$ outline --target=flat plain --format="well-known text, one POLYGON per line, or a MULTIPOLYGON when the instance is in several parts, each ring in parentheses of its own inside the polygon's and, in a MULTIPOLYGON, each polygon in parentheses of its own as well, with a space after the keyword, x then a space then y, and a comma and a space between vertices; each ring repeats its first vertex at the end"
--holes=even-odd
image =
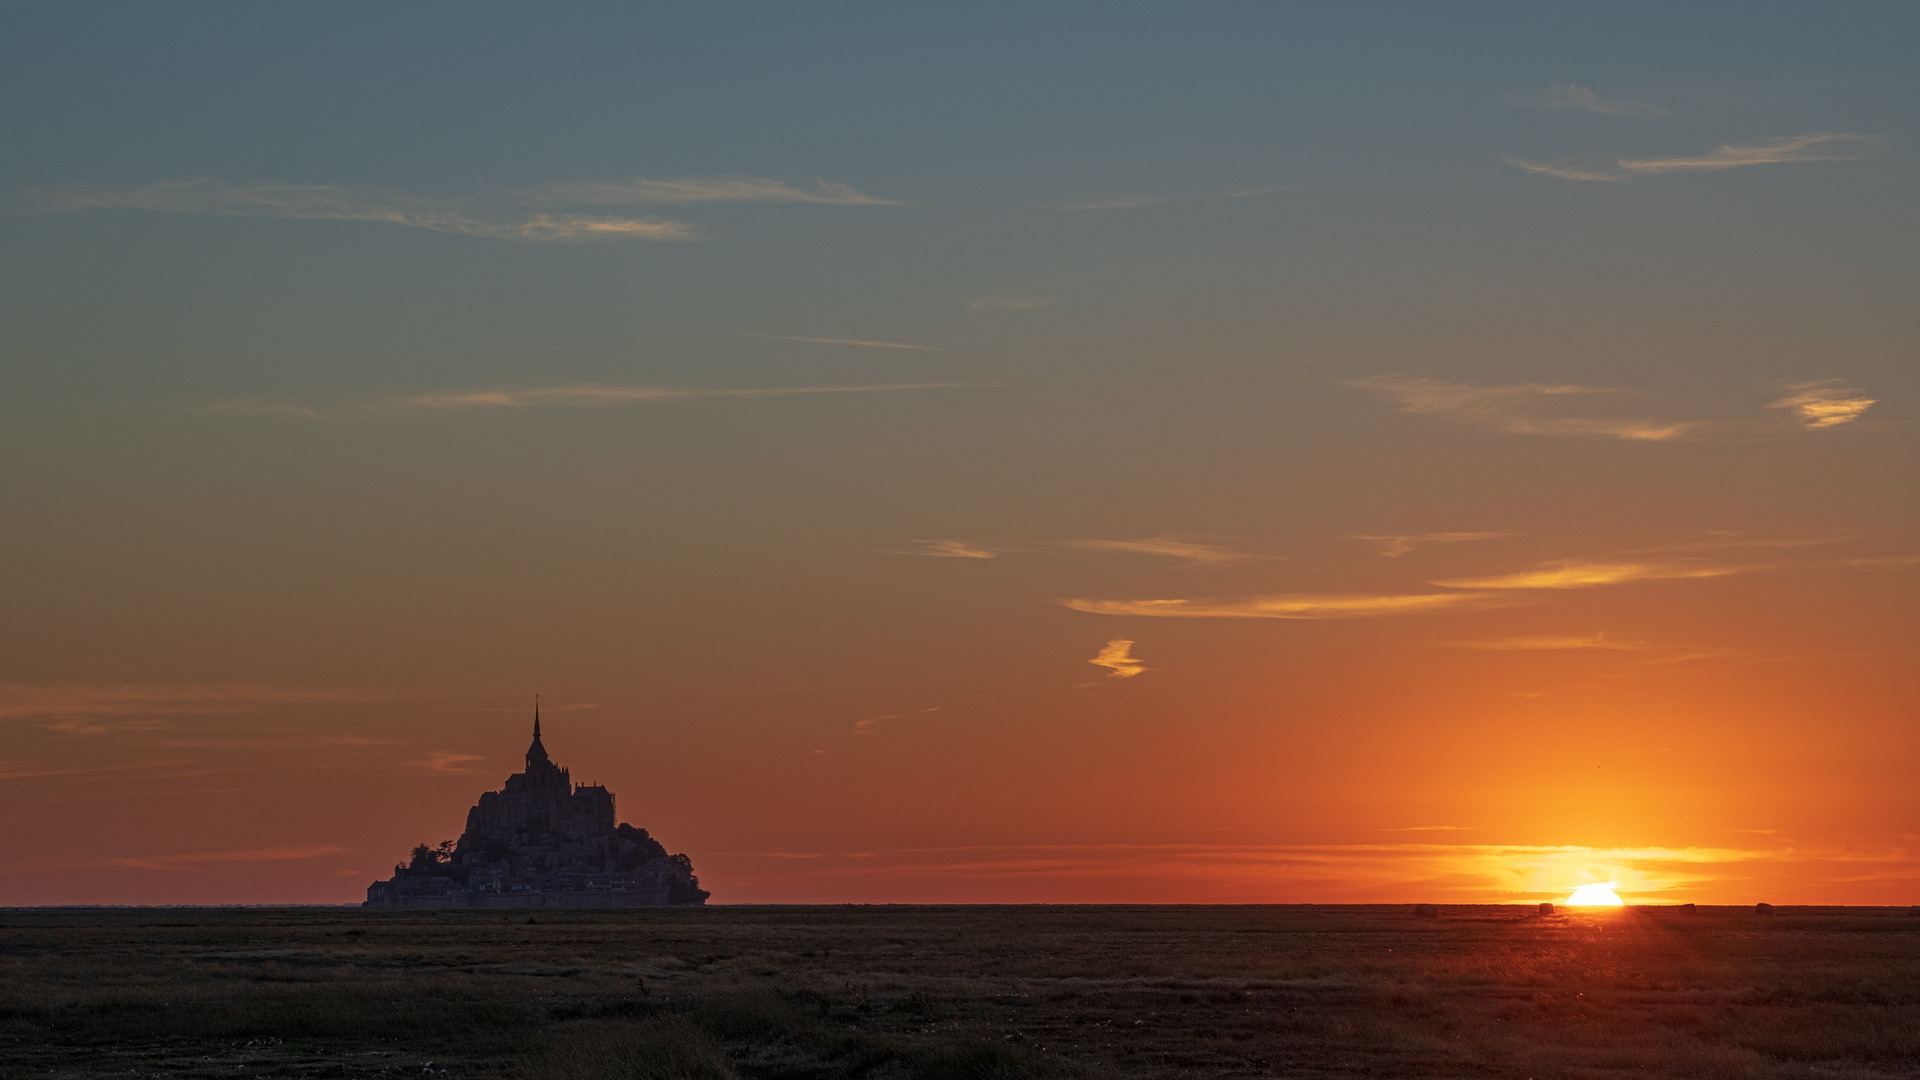
POLYGON ((1748 908, 1636 909, 1540 915, 1524 907, 1443 907, 1440 919, 1412 918, 1410 907, 836 906, 526 912, 379 912, 348 909, 48 909, 0 911, 0 1077, 181 1077, 716 1078, 834 1080, 993 1077, 1175 1077, 1850 1078, 1920 1076, 1920 921, 1901 909, 1784 907, 1765 917, 1748 908))

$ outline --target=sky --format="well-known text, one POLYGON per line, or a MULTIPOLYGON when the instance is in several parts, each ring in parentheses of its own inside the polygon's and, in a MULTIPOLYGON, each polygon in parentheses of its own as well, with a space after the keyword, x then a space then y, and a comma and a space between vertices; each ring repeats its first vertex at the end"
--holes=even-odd
POLYGON ((353 903, 416 843, 456 837, 468 807, 520 766, 538 693, 549 751, 694 865, 714 902, 1535 902, 1608 881, 1631 903, 1920 903, 1916 370, 1918 12, 1909 4, 1261 4, 151 5, 70 3, 5 8, 0 20, 0 783, 0 904, 353 903))

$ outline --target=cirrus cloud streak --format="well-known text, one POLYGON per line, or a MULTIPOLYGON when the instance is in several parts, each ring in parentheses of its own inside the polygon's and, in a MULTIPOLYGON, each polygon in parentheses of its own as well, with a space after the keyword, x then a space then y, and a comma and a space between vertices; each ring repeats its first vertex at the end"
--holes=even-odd
POLYGON ((170 684, 113 683, 0 684, 0 718, 59 718, 164 715, 198 715, 228 713, 265 705, 372 703, 395 700, 388 695, 335 688, 232 683, 170 684))
POLYGON ((603 205, 680 204, 714 202, 743 202, 785 204, 805 203, 834 205, 899 206, 902 202, 871 197, 848 185, 817 179, 799 187, 772 179, 749 176, 718 176, 662 180, 638 178, 556 183, 526 190, 522 194, 531 200, 603 205))
POLYGON ((1076 539, 1060 541, 1060 546, 1084 550, 1115 553, 1163 556, 1201 565, 1224 565, 1252 560, 1275 559, 1285 557, 1240 552, 1216 545, 1183 540, 1173 537, 1157 536, 1133 540, 1097 539, 1076 539))
POLYGON ((1002 384, 936 382, 727 389, 584 383, 547 387, 486 389, 398 395, 339 404, 310 404, 271 398, 227 399, 206 405, 205 412, 228 416, 256 416, 330 423, 363 422, 421 411, 464 411, 549 406, 591 408, 702 398, 756 398, 901 391, 983 388, 1002 384))
POLYGON ((1872 156, 1886 145, 1884 136, 1847 133, 1815 132, 1801 135, 1769 137, 1747 145, 1723 144, 1703 154, 1661 158, 1618 158, 1610 163, 1593 164, 1573 156, 1544 162, 1512 156, 1502 159, 1508 164, 1530 173, 1574 181, 1620 183, 1669 173, 1706 172, 1769 164, 1852 161, 1872 156))
POLYGON ((487 239, 530 241, 648 240, 679 241, 698 239, 698 232, 688 223, 663 219, 618 217, 493 205, 490 201, 471 197, 429 197, 372 189, 358 189, 327 185, 269 184, 230 184, 203 178, 128 188, 73 185, 30 193, 27 205, 50 213, 102 209, 127 209, 192 214, 386 223, 487 239))
POLYGON ((1667 441, 1697 437, 1709 427, 1704 422, 1621 418, 1572 417, 1543 415, 1548 408, 1591 397, 1624 393, 1617 389, 1566 384, 1531 383, 1491 386, 1458 384, 1401 374, 1390 374, 1347 380, 1345 385, 1372 392, 1407 413, 1434 415, 1459 423, 1505 433, 1618 439, 1634 441, 1667 441))
POLYGON ((1667 110, 1650 103, 1629 99, 1605 97, 1588 88, 1576 83, 1553 83, 1543 90, 1513 98, 1513 104, 1559 111, 1580 111, 1613 116, 1662 116, 1667 110))
POLYGON ((1435 532, 1420 534, 1370 535, 1354 535, 1347 538, 1365 542, 1373 546, 1378 554, 1387 558, 1396 558, 1410 552, 1419 546, 1436 543, 1454 543, 1502 538, 1512 535, 1504 532, 1435 532))
POLYGON ((897 553, 942 558, 993 559, 999 556, 999 552, 983 548, 966 541, 954 539, 916 539, 908 542, 921 545, 919 550, 905 551, 897 553))
POLYGON ((1672 580, 1723 577, 1775 568, 1777 564, 1727 565, 1675 562, 1643 561, 1608 562, 1577 560, 1558 560, 1527 570, 1490 576, 1433 581, 1442 587, 1483 590, 1577 589, 1650 580, 1672 580))
POLYGON ((582 207, 735 202, 853 205, 898 205, 892 201, 873 198, 845 185, 820 180, 801 188, 768 178, 731 176, 666 180, 634 179, 553 184, 521 191, 497 191, 468 194, 423 195, 372 187, 285 183, 237 183, 204 177, 136 186, 69 184, 30 190, 16 200, 21 208, 54 213, 119 209, 191 214, 384 223, 488 239, 542 242, 622 240, 683 241, 700 239, 698 229, 683 221, 583 211, 582 207))
POLYGON ((1072 598, 1059 601, 1069 609, 1101 615, 1208 618, 1250 618, 1315 620, 1360 618, 1457 610, 1498 602, 1485 593, 1461 592, 1436 594, 1280 594, 1238 598, 1201 600, 1185 599, 1114 600, 1072 598))
POLYGON ((171 871, 188 869, 196 865, 213 864, 303 860, 344 853, 344 848, 332 845, 289 845, 280 847, 139 857, 117 857, 104 860, 104 865, 119 867, 171 871))

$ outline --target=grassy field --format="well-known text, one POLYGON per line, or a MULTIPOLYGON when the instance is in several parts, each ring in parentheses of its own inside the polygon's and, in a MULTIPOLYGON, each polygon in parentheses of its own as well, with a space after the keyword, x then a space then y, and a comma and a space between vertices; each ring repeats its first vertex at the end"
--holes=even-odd
POLYGON ((1696 913, 1535 914, 1515 908, 1445 908, 1440 919, 1415 919, 1402 907, 842 907, 547 913, 418 913, 320 909, 0 911, 0 1077, 271 1077, 770 1078, 1269 1077, 1755 1078, 1920 1076, 1920 920, 1899 909, 1701 909, 1696 913))

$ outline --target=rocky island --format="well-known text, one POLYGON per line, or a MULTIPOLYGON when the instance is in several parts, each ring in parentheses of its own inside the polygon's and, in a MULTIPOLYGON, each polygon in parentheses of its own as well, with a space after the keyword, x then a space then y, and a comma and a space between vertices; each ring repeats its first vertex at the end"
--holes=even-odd
POLYGON ((616 821, 615 796, 602 785, 572 784, 568 770, 552 762, 542 743, 536 705, 532 743, 526 754, 526 771, 508 776, 501 790, 483 793, 468 814, 465 829, 457 841, 417 845, 408 862, 396 866, 393 878, 370 884, 363 908, 582 908, 702 905, 710 894, 700 887, 687 854, 671 854, 644 829, 616 821))

